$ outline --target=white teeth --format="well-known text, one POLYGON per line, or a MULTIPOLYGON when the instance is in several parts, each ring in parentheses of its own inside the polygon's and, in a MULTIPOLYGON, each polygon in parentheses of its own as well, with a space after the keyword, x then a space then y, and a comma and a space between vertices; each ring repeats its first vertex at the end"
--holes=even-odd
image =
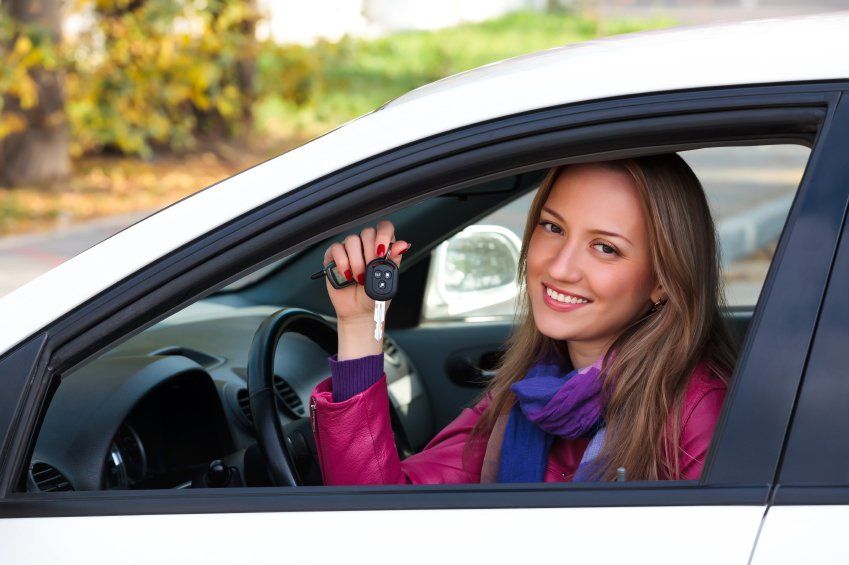
POLYGON ((559 302, 571 304, 581 304, 589 302, 585 299, 578 298, 573 296, 568 296, 557 292, 546 286, 546 293, 552 298, 559 302))

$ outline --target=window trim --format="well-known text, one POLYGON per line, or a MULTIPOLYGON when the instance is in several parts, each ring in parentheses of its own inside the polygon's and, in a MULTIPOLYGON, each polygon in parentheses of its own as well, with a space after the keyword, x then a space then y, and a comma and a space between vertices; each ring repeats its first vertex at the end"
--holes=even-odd
MULTIPOLYGON (((65 502, 72 513, 97 514, 108 511, 96 502, 104 497, 115 502, 121 514, 145 513, 138 502, 142 497, 97 493, 67 493, 34 496, 12 494, 25 468, 54 383, 59 376, 102 351, 258 267, 325 237, 327 224, 343 230, 352 217, 364 217, 480 181, 569 160, 567 147, 573 147, 574 161, 603 154, 608 157, 718 144, 810 139, 828 119, 837 99, 834 85, 825 83, 700 90, 635 96, 572 105, 512 116, 426 139, 344 169, 287 194, 211 232, 132 275, 43 330, 47 342, 29 388, 10 391, 18 398, 16 414, 0 414, 0 425, 6 417, 19 420, 0 446, 0 517, 13 517, 26 509, 65 502), (506 155, 514 166, 504 170, 506 155)), ((655 488, 633 483, 621 488, 624 492, 654 492, 656 504, 674 504, 679 492, 682 501, 715 497, 722 504, 750 504, 759 499, 775 470, 745 475, 758 497, 740 483, 728 462, 728 449, 721 449, 698 487, 669 482, 655 488)), ((179 512, 197 512, 208 499, 232 500, 230 493, 170 493, 164 505, 179 512)), ((742 440, 748 437, 738 418, 726 418, 726 409, 715 434, 718 439, 742 429, 742 440)), ((302 495, 277 491, 270 497, 281 511, 304 499, 302 495)), ((512 505, 527 506, 541 485, 531 491, 502 486, 485 488, 484 492, 523 491, 531 498, 518 497, 512 505)), ((611 486, 589 488, 583 485, 559 486, 558 492, 601 494, 611 486)), ((800 197, 810 183, 806 172, 787 225, 800 215, 800 197)), ((360 487, 348 496, 368 507, 369 493, 380 493, 360 487)), ((804 243, 811 234, 794 229, 791 235, 804 243)), ((766 280, 765 292, 778 268, 775 261, 766 280)), ((410 493, 434 490, 431 486, 415 486, 410 493)), ((740 395, 738 378, 728 396, 740 395)), ((776 257, 780 256, 787 239, 783 233, 776 257)), ((458 487, 440 487, 448 498, 458 487)), ((0 376, 6 369, 7 356, 0 360, 0 376)), ((643 496, 633 504, 652 505, 643 496)), ((757 311, 752 325, 765 316, 757 311)), ((728 436, 735 444, 741 443, 741 437, 728 436)), ((458 493, 462 498, 471 490, 464 488, 458 493)), ((624 497, 614 505, 629 505, 624 497)), ((820 144, 815 142, 812 161, 820 144)))
POLYGON ((346 487, 333 486, 284 488, 254 488, 73 492, 30 494, 15 494, 0 502, 0 518, 28 518, 41 517, 208 513, 333 511, 348 510, 414 510, 482 508, 493 509, 520 508, 571 508, 689 506, 764 506, 770 491, 767 486, 708 488, 685 482, 661 482, 606 483, 602 486, 576 483, 548 483, 529 485, 456 484, 452 485, 370 486, 346 487))
POLYGON ((724 410, 715 433, 716 438, 732 437, 751 427, 783 430, 766 442, 764 433, 757 434, 748 446, 744 441, 713 442, 707 458, 712 464, 710 479, 715 484, 733 484, 752 479, 758 475, 776 484, 793 412, 822 305, 844 220, 849 189, 841 172, 848 166, 840 156, 849 128, 849 105, 846 98, 836 92, 813 150, 783 230, 748 332, 735 374, 759 371, 766 377, 733 383, 725 403, 742 404, 751 410, 724 410), (747 476, 734 470, 734 461, 744 461, 748 458, 752 467, 747 476), (775 473, 768 477, 770 465, 775 473), (758 330, 767 327, 766 335, 758 330))
MULTIPOLYGON (((776 493, 775 504, 817 504, 829 500, 846 504, 849 499, 849 447, 845 439, 849 424, 845 409, 846 396, 849 391, 845 383, 845 368, 846 364, 845 351, 846 316, 849 306, 846 290, 849 279, 849 232, 846 225, 849 220, 844 212, 840 237, 811 348, 804 379, 800 387, 786 442, 786 449, 780 466, 778 483, 782 486, 776 493), (829 445, 829 440, 839 443, 829 445)), ((834 126, 835 134, 841 137, 832 141, 833 154, 829 160, 829 183, 846 185, 849 178, 849 164, 839 156, 839 148, 849 147, 849 100, 845 92, 840 104, 843 120, 834 126)))

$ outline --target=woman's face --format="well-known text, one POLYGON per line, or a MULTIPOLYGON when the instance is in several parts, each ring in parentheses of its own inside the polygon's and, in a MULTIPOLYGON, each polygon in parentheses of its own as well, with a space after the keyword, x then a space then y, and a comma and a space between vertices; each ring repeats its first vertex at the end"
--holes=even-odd
POLYGON ((608 170, 592 165, 568 166, 555 181, 531 237, 526 260, 529 297, 536 325, 541 333, 551 338, 569 341, 570 353, 574 346, 600 356, 625 327, 662 295, 652 271, 645 214, 636 188, 627 174, 608 170))

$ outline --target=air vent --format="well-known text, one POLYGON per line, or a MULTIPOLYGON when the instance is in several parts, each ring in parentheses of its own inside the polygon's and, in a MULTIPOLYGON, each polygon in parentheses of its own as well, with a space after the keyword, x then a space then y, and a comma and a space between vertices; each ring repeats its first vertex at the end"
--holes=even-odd
POLYGON ((241 411, 243 415, 251 426, 253 425, 253 421, 252 414, 250 406, 249 397, 247 389, 242 388, 238 390, 237 395, 237 402, 241 411))
POLYGON ((298 418, 306 416, 305 406, 299 396, 285 380, 279 376, 275 376, 274 381, 274 386, 277 397, 283 408, 289 412, 290 417, 298 418))
POLYGON ((31 473, 33 481, 40 491, 45 492, 71 491, 74 490, 72 486, 62 473, 50 465, 45 463, 34 463, 31 468, 31 473))
MULTIPOLYGON (((276 376, 274 381, 275 395, 278 401, 279 408, 288 416, 292 418, 300 418, 306 416, 305 406, 300 398, 294 390, 285 380, 278 376, 276 376)), ((237 403, 243 415, 252 427, 253 421, 248 392, 247 389, 242 388, 237 391, 237 403)))

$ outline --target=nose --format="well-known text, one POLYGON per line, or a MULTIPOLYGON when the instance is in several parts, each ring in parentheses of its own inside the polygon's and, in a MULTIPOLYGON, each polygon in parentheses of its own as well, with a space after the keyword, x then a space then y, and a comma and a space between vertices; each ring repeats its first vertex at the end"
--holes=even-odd
POLYGON ((572 283, 581 280, 583 276, 582 264, 579 250, 576 244, 566 241, 553 256, 549 259, 548 271, 552 279, 572 283))

